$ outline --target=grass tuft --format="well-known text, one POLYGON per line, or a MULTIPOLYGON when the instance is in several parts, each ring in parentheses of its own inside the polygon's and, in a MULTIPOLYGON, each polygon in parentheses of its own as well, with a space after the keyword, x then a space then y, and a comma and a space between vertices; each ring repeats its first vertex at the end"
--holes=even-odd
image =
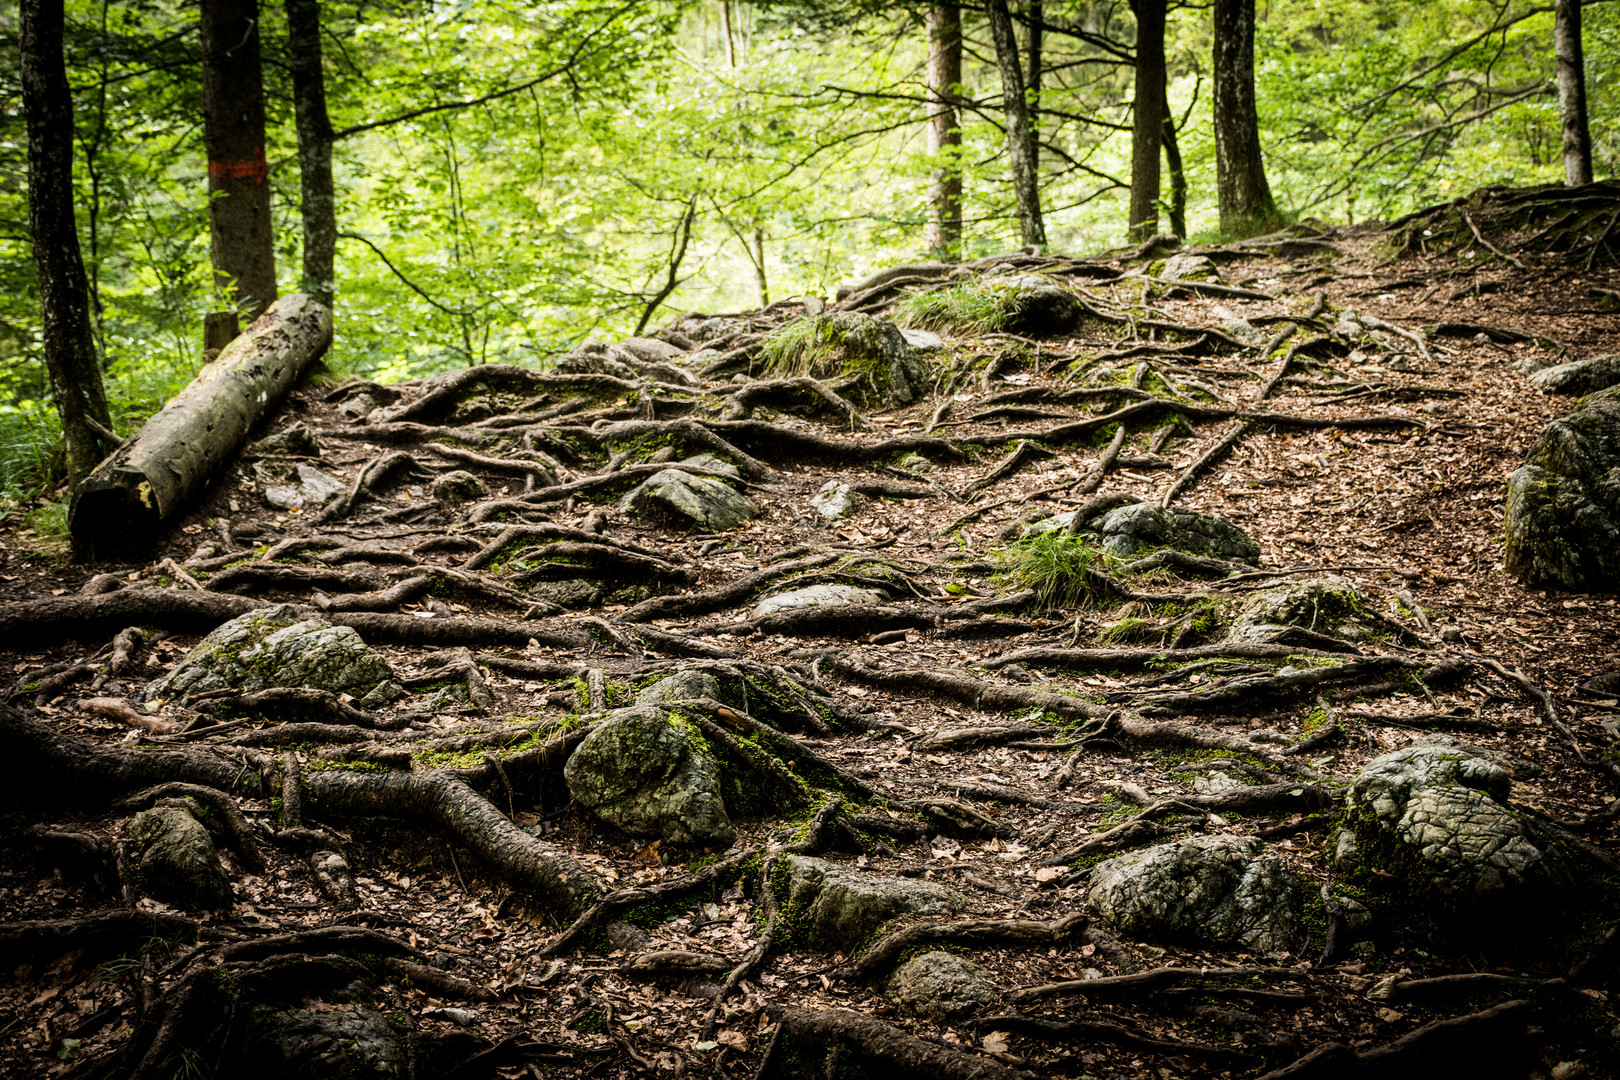
POLYGON ((1112 565, 1118 561, 1079 536, 1066 536, 1060 528, 1028 536, 1008 551, 1005 574, 1021 587, 1034 589, 1041 604, 1058 607, 1089 606, 1112 594, 1102 579, 1112 565))

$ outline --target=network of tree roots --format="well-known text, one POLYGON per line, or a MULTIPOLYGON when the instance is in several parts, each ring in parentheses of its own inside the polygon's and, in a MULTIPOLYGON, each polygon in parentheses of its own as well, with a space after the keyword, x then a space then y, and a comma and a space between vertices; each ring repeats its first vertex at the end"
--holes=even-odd
POLYGON ((1010 267, 1071 289, 1083 316, 1069 333, 1040 339, 942 318, 933 392, 903 410, 860 407, 858 380, 764 374, 766 339, 821 305, 790 300, 713 323, 687 315, 653 335, 684 350, 713 349, 694 386, 650 371, 635 379, 482 366, 422 386, 302 385, 257 434, 306 425, 346 491, 322 507, 273 511, 246 453, 154 550, 122 562, 64 565, 34 554, 17 527, 5 537, 0 633, 11 682, 0 722, 6 825, 0 864, 0 1071, 17 1076, 232 1076, 259 1001, 365 1001, 402 1033, 415 1076, 1324 1076, 1469 1075, 1615 1075, 1616 780, 1602 679, 1620 651, 1614 598, 1527 592, 1500 571, 1502 483, 1561 402, 1530 391, 1520 362, 1617 351, 1612 193, 1592 206, 1492 194, 1372 233, 1310 228, 1211 250, 1221 283, 1156 284, 1142 278, 1163 250, 1085 260, 1027 255, 884 275, 830 307, 880 314, 1010 267), (1345 785, 1368 760, 1432 732, 1457 735, 1515 761, 1514 802, 1570 851, 1584 883, 1570 906, 1501 925, 1465 928, 1364 888, 1376 930, 1350 949, 1329 849, 1345 785), (681 709, 756 794, 730 851, 694 849, 619 833, 570 802, 561 767, 594 723, 658 674, 701 668, 735 691, 681 709), (1263 837, 1307 883, 1306 931, 1292 950, 1262 956, 1127 936, 1087 909, 1087 874, 1098 859, 1196 833, 1263 837), (269 690, 144 711, 132 704, 209 629, 266 603, 291 603, 353 628, 400 672, 408 696, 376 711, 322 692, 269 690), (1169 555, 1083 566, 1068 582, 1032 563, 1024 524, 1065 511, 1137 499, 1222 515, 1259 542, 1259 566, 1169 555), (942 882, 967 899, 960 914, 904 919, 846 954, 810 950, 772 885, 781 859, 809 852, 867 874, 942 882), (172 797, 192 799, 220 840, 236 901, 207 915, 155 903, 131 872, 130 815, 172 797), (1327 573, 1355 582, 1380 633, 1354 642, 1310 629, 1266 647, 1222 645, 1221 613, 1260 587, 1327 573), (695 534, 630 519, 619 500, 670 459, 700 452, 730 460, 762 515, 720 535, 695 534), (923 948, 953 950, 985 966, 1001 999, 949 1024, 909 1016, 884 996, 889 973, 923 948), (884 603, 754 617, 760 597, 818 583, 876 588, 884 603), (534 590, 570 574, 607 582, 592 605, 564 609, 534 590), (474 473, 489 494, 455 507, 426 497, 435 474, 474 473), (834 478, 864 498, 852 517, 826 522, 809 501, 834 478), (447 686, 465 690, 435 712, 408 711, 447 686), (1362 317, 1358 341, 1332 333, 1347 308, 1362 317), (1216 769, 1243 781, 1220 791, 1194 783, 1216 769))

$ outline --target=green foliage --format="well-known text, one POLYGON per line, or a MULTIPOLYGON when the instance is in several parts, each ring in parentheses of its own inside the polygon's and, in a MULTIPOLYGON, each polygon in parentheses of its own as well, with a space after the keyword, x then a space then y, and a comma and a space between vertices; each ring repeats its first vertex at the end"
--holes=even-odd
POLYGON ((1108 594, 1100 577, 1114 559, 1079 536, 1066 536, 1061 528, 1028 536, 1010 549, 1004 559, 1004 574, 1020 587, 1034 589, 1040 604, 1057 607, 1091 606, 1108 594))
POLYGON ((761 344, 761 354, 765 362, 765 371, 774 377, 824 376, 836 373, 828 364, 837 357, 842 342, 832 318, 824 315, 814 315, 789 322, 771 333, 761 344))
POLYGON ((895 306, 894 319, 902 326, 933 330, 955 330, 967 333, 986 333, 1001 330, 1012 313, 1010 302, 1011 292, 1006 286, 974 277, 939 289, 909 293, 895 306))

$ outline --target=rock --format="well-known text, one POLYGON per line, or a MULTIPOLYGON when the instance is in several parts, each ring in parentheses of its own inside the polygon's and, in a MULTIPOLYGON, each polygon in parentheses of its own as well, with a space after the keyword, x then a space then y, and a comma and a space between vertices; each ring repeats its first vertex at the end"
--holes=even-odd
POLYGON ((900 332, 906 343, 914 348, 923 349, 936 349, 943 348, 944 344, 943 338, 938 334, 930 330, 909 328, 901 328, 900 332))
POLYGON ((381 1014, 364 1007, 324 1005, 317 1010, 262 1007, 254 1011, 252 1036, 238 1075, 277 1080, 328 1080, 337 1076, 350 1080, 402 1080, 410 1075, 408 1053, 402 1040, 381 1014))
POLYGON ((611 948, 629 953, 639 951, 649 945, 651 940, 649 933, 634 925, 620 920, 614 920, 605 925, 604 934, 611 948))
POLYGON ((707 671, 689 670, 677 672, 642 688, 635 699, 636 705, 653 705, 702 699, 721 701, 722 690, 718 679, 707 671))
POLYGON ((961 896, 947 887, 923 880, 884 877, 813 857, 793 855, 784 859, 787 884, 783 920, 808 947, 829 952, 855 950, 890 920, 905 914, 935 915, 960 911, 964 905, 961 896))
MULTIPOLYGON (((1218 517, 1189 511, 1164 509, 1151 502, 1138 502, 1107 511, 1087 523, 1081 534, 1112 555, 1124 558, 1149 550, 1168 547, 1194 554, 1250 563, 1258 563, 1259 546, 1240 528, 1218 517)), ((1025 535, 1032 535, 1067 528, 1074 515, 1073 511, 1036 522, 1025 535)))
POLYGON ((360 383, 348 388, 342 401, 337 406, 339 413, 352 422, 364 421, 374 413, 385 409, 399 401, 401 394, 395 388, 374 383, 360 383))
POLYGON ((932 369, 926 360, 911 346, 895 323, 858 312, 837 312, 830 315, 812 315, 802 329, 796 345, 784 351, 772 364, 772 373, 782 375, 809 374, 818 378, 854 378, 859 381, 842 391, 846 396, 866 407, 887 409, 906 406, 926 395, 932 384, 932 369))
POLYGON ((837 480, 832 480, 827 482, 811 500, 812 508, 823 517, 831 521, 839 520, 852 514, 859 508, 861 501, 860 496, 853 491, 848 484, 837 480))
POLYGON ((1125 933, 1219 946, 1240 946, 1254 953, 1273 953, 1293 948, 1302 936, 1300 884, 1284 859, 1257 838, 1210 835, 1187 838, 1102 862, 1092 872, 1089 900, 1094 910, 1125 933))
POLYGON ((1553 393, 1581 395, 1603 390, 1620 384, 1620 355, 1603 355, 1579 361, 1552 366, 1541 370, 1530 376, 1530 383, 1544 393, 1553 393))
POLYGON ((307 424, 300 422, 283 431, 267 437, 253 444, 249 449, 249 453, 260 456, 320 456, 321 451, 313 432, 307 424))
POLYGON ((135 817, 130 826, 130 833, 139 851, 137 871, 142 890, 155 898, 182 908, 212 910, 229 907, 233 899, 232 886, 221 864, 217 848, 210 833, 182 803, 174 801, 144 811, 135 817))
POLYGON ((687 528, 710 532, 724 532, 759 514, 760 509, 752 500, 738 493, 720 479, 704 476, 695 476, 671 467, 648 478, 628 494, 621 503, 622 508, 636 517, 668 521, 687 528))
POLYGON ((1007 332, 1033 337, 1050 337, 1069 333, 1079 322, 1082 310, 1074 294, 1059 284, 1039 277, 1021 276, 1011 280, 1004 321, 1000 328, 1007 332))
POLYGON ((1257 348, 1263 346, 1268 340, 1268 336, 1261 330, 1245 319, 1238 318, 1222 323, 1222 330, 1245 346, 1257 348))
POLYGON ((368 707, 396 699, 403 693, 388 663, 351 628, 303 618, 292 605, 281 605, 250 612, 227 622, 206 636, 171 672, 149 685, 144 696, 149 701, 185 701, 208 691, 228 689, 250 692, 275 687, 309 687, 357 697, 368 707))
POLYGON ((711 453, 702 453, 682 459, 677 463, 677 467, 687 467, 721 473, 733 479, 741 479, 741 473, 737 466, 723 458, 711 453))
POLYGON ((1620 587, 1620 390, 1619 386, 1589 394, 1570 414, 1549 424, 1531 447, 1526 462, 1509 479, 1505 516, 1505 565, 1508 572, 1530 587, 1552 586, 1575 591, 1613 591, 1620 587))
POLYGON ((937 467, 930 459, 917 454, 911 454, 902 458, 899 463, 900 468, 920 473, 928 473, 936 471, 937 467))
POLYGON ((1346 825, 1335 839, 1335 861, 1341 872, 1364 874, 1375 889, 1391 876, 1426 906, 1462 915, 1489 917, 1533 909, 1542 911, 1572 884, 1569 871, 1561 855, 1533 826, 1506 807, 1512 789, 1509 774, 1478 747, 1447 736, 1428 737, 1369 762, 1350 787, 1346 825))
POLYGON ((1341 577, 1330 576, 1279 585, 1253 593, 1238 612, 1225 638, 1230 643, 1257 643, 1269 641, 1289 628, 1297 627, 1353 641, 1370 641, 1376 633, 1367 623, 1369 608, 1365 599, 1353 583, 1341 577))
POLYGON ((455 470, 442 474, 434 479, 430 488, 432 496, 436 501, 448 505, 455 505, 483 498, 488 494, 488 489, 482 480, 473 474, 464 470, 455 470))
POLYGON ((638 360, 650 364, 661 364, 679 362, 685 355, 684 351, 669 343, 655 338, 633 337, 618 343, 616 347, 638 360))
POLYGON ((1208 256, 1185 253, 1178 253, 1167 258, 1161 270, 1156 276, 1169 281, 1220 281, 1220 275, 1215 263, 1208 256))
POLYGON ((925 1018, 941 1022, 955 1019, 1000 1001, 1000 992, 981 966, 951 952, 933 951, 915 956, 892 974, 887 985, 888 995, 903 1008, 925 1018))
POLYGON ((638 376, 636 370, 623 360, 615 355, 607 344, 594 339, 586 339, 555 363, 554 371, 561 374, 601 374, 627 380, 635 380, 638 376))
POLYGON ((598 722, 565 763, 564 776, 572 797, 604 821, 635 836, 656 836, 673 843, 729 844, 736 836, 720 794, 720 775, 718 763, 701 749, 699 738, 672 711, 639 705, 612 713, 598 722))
MULTIPOLYGON (((531 579, 523 586, 532 597, 572 609, 602 605, 631 604, 638 603, 656 594, 657 589, 653 584, 645 582, 628 582, 615 578, 567 577, 550 579, 531 579)), ((568 572, 577 568, 565 567, 559 572, 568 572)))
POLYGON ((346 491, 346 486, 342 481, 307 464, 299 464, 295 471, 296 480, 292 484, 270 486, 265 489, 265 499, 273 507, 284 510, 320 507, 329 497, 346 491))
POLYGON ((876 590, 840 584, 823 584, 790 591, 763 598, 755 606, 753 613, 754 619, 762 619, 781 612, 806 608, 877 604, 883 603, 888 597, 876 590))

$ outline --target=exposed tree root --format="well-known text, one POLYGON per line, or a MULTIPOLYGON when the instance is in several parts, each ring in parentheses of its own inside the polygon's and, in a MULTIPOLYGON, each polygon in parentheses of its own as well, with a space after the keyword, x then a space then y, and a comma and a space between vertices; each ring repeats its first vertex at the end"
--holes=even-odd
POLYGON ((91 637, 99 639, 131 625, 180 631, 206 631, 242 614, 267 605, 266 601, 210 591, 131 587, 92 596, 72 595, 0 605, 0 640, 13 644, 21 642, 33 646, 66 637, 91 637))
POLYGON ((882 979, 909 954, 936 945, 948 945, 978 947, 1017 947, 1032 948, 1059 945, 1084 928, 1086 920, 1083 915, 1073 914, 1051 922, 1022 919, 998 919, 925 923, 913 925, 880 938, 861 958, 836 971, 839 978, 856 982, 872 982, 882 979))
POLYGON ((1014 1014, 1000 1014, 975 1021, 980 1030, 1000 1030, 1038 1038, 1072 1041, 1105 1042, 1134 1052, 1200 1060, 1216 1067, 1250 1067, 1258 1060, 1248 1052, 1204 1044, 1151 1038, 1112 1021, 1084 1019, 1058 1020, 1014 1014))
POLYGON ((917 1039, 866 1014, 846 1010, 772 1006, 767 1008, 778 1023, 754 1080, 817 1080, 849 1072, 871 1075, 879 1074, 899 1080, 1027 1080, 1028 1075, 988 1057, 917 1039))

